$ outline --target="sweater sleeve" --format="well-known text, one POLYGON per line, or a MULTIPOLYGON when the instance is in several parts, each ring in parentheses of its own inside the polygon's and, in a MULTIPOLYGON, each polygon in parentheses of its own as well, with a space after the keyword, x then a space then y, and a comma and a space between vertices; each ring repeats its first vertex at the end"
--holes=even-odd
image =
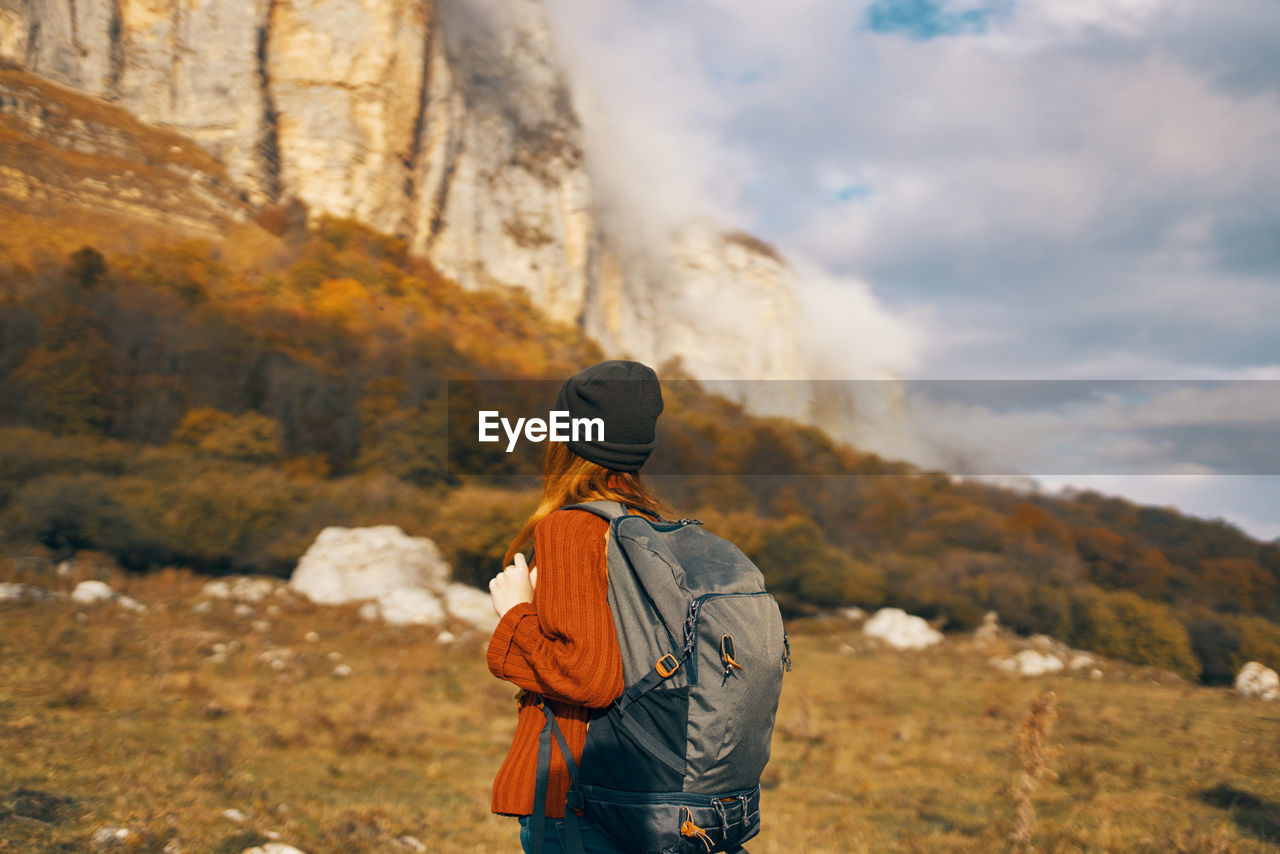
POLYGON ((624 688, 621 656, 607 596, 606 553, 607 521, 581 511, 556 511, 544 519, 533 532, 537 581, 533 602, 516 605, 505 614, 493 634, 487 652, 488 667, 495 676, 552 699, 593 708, 606 707, 624 688))

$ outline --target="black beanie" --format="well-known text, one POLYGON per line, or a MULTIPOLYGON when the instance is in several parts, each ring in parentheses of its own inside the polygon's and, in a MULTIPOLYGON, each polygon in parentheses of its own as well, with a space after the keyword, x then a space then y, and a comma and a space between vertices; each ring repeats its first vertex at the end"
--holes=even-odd
POLYGON ((583 458, 615 471, 637 471, 642 467, 655 446, 657 417, 664 410, 661 389, 656 373, 646 365, 633 361, 611 360, 590 366, 566 380, 560 389, 554 407, 558 411, 568 411, 571 418, 601 418, 604 424, 604 435, 601 441, 568 441, 569 448, 583 458))

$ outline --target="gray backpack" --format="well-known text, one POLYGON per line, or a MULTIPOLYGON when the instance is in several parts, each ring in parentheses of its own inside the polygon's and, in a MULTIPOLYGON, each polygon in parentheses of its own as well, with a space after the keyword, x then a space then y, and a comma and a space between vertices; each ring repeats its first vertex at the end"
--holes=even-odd
POLYGON ((613 836, 624 849, 647 854, 699 854, 734 850, 760 831, 760 776, 767 762, 784 670, 790 670, 789 645, 777 603, 766 591, 762 573, 737 547, 705 530, 697 520, 651 521, 614 502, 598 501, 563 508, 590 512, 610 521, 607 557, 609 582, 608 597, 623 658, 625 689, 609 708, 595 712, 589 721, 581 767, 577 767, 550 709, 542 704, 547 720, 540 737, 536 795, 531 825, 535 853, 541 850, 547 779, 554 737, 572 776, 565 827, 570 854, 583 854, 577 820, 580 811, 613 836))

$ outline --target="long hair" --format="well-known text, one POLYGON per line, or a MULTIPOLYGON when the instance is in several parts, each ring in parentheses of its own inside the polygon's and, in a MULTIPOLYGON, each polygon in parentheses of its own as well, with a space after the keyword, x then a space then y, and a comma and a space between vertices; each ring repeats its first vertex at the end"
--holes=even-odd
POLYGON ((543 495, 539 505, 520 530, 508 548, 503 560, 503 566, 510 565, 515 556, 530 539, 537 524, 553 512, 565 505, 596 500, 616 501, 652 516, 658 516, 668 510, 642 480, 638 472, 620 472, 603 467, 576 454, 564 442, 549 442, 544 456, 543 475, 543 495))

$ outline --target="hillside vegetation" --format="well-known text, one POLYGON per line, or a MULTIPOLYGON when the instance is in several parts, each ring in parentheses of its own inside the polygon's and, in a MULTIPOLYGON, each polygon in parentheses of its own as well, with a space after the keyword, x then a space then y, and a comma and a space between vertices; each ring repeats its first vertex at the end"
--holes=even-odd
MULTIPOLYGON (((13 571, 40 570, 77 552, 92 551, 135 573, 176 565, 211 574, 245 572, 285 575, 323 526, 389 523, 438 540, 461 580, 479 583, 493 574, 507 539, 534 504, 536 480, 525 476, 467 477, 450 468, 445 435, 448 379, 561 378, 602 356, 575 328, 549 322, 517 291, 467 291, 407 254, 404 243, 343 221, 324 220, 307 230, 295 212, 278 208, 223 241, 175 243, 118 255, 88 245, 67 254, 11 249, 0 264, 0 534, 13 571)), ((1245 659, 1280 666, 1280 544, 1255 542, 1232 526, 1090 493, 1055 499, 962 482, 836 445, 818 431, 780 419, 755 418, 690 382, 671 389, 654 464, 658 489, 681 515, 695 515, 737 542, 759 563, 789 616, 802 616, 845 604, 901 606, 953 630, 974 627, 989 608, 1016 631, 1050 633, 1078 647, 1210 682, 1226 682, 1245 659), (785 475, 734 475, 743 471, 799 472, 785 475)))

